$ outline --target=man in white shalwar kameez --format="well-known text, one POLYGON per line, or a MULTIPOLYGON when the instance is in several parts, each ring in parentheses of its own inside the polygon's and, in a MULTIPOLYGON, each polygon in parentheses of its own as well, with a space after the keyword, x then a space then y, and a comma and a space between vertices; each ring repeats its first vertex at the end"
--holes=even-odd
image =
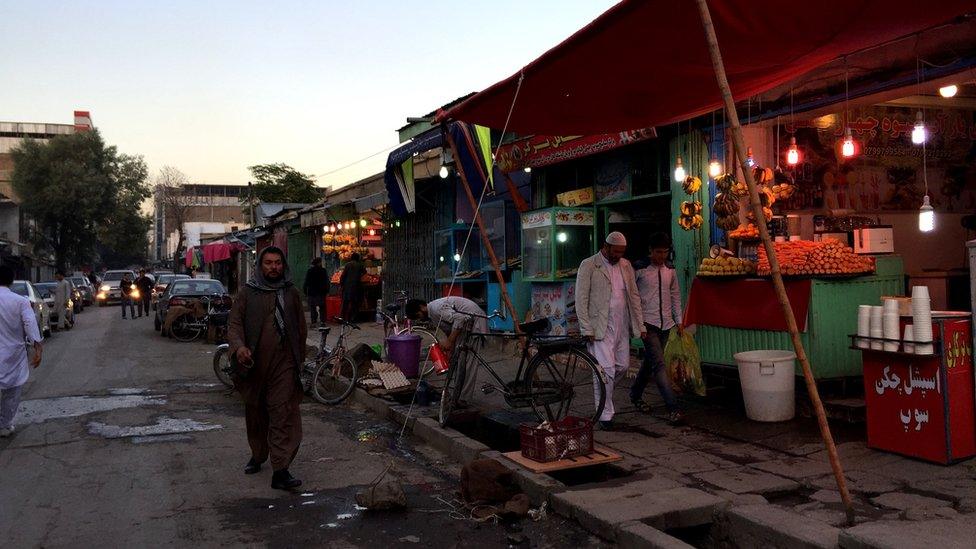
POLYGON ((64 271, 58 270, 55 277, 57 282, 55 287, 54 298, 54 309, 58 314, 59 329, 64 330, 69 329, 68 312, 68 301, 70 298, 72 288, 69 281, 65 279, 64 271))
MULTIPOLYGON (((630 365, 630 337, 645 337, 640 298, 637 288, 634 270, 629 261, 623 258, 627 241, 622 233, 612 232, 608 236, 599 253, 581 262, 576 281, 576 310, 582 335, 588 339, 588 351, 594 356, 605 375, 606 400, 598 428, 611 429, 615 411, 613 396, 614 388, 623 377, 630 365)), ((599 398, 598 380, 594 379, 595 398, 599 398)))
POLYGON ((42 352, 41 337, 34 312, 29 300, 9 290, 15 276, 10 266, 0 265, 0 437, 9 437, 13 431, 13 422, 21 397, 21 391, 29 376, 27 345, 33 346, 34 354, 31 364, 36 367, 40 364, 42 352))

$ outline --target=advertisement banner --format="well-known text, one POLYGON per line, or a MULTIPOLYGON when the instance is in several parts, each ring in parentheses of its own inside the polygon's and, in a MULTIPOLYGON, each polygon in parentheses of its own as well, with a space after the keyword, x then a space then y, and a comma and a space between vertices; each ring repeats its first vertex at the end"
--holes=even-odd
POLYGON ((512 172, 520 169, 542 167, 607 151, 656 137, 656 130, 652 127, 618 133, 583 136, 531 136, 500 146, 496 158, 497 165, 504 172, 512 172))

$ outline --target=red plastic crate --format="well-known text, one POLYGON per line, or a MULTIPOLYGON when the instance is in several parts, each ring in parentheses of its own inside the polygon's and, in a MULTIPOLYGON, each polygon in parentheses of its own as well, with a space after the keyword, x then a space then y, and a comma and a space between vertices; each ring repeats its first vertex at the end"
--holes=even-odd
POLYGON ((592 453, 594 448, 593 431, 593 422, 589 419, 572 416, 567 416, 561 420, 548 424, 543 427, 529 424, 520 424, 520 440, 521 452, 523 456, 534 461, 545 463, 592 453))

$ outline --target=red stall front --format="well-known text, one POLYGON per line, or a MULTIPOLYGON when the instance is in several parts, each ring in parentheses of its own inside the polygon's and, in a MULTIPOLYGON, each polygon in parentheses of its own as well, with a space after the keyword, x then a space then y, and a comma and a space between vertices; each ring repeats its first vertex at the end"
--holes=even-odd
POLYGON ((867 413, 867 443, 869 447, 939 463, 948 464, 976 455, 976 412, 972 349, 972 322, 970 313, 933 313, 934 352, 929 355, 861 348, 867 413))

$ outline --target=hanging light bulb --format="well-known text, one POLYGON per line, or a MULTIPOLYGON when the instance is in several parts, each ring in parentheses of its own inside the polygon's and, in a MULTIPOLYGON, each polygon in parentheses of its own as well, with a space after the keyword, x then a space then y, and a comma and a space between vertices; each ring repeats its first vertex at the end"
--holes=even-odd
POLYGON ((395 227, 399 228, 401 224, 400 225, 400 220, 396 220, 395 223, 395 227))
POLYGON ((722 175, 723 169, 722 165, 719 161, 717 157, 713 155, 710 161, 709 166, 709 176, 713 179, 715 179, 722 175))
POLYGON ((374 236, 376 235, 376 231, 373 229, 369 229, 368 233, 370 236, 374 236))
POLYGON ((911 134, 912 143, 918 145, 924 143, 927 138, 927 131, 924 122, 922 110, 917 113, 916 121, 911 134))
POLYGON ((685 180, 686 176, 685 170, 683 166, 682 159, 680 154, 678 154, 676 160, 674 175, 674 179, 676 183, 681 183, 685 180))
POLYGON ((442 165, 439 171, 439 174, 440 178, 444 179, 448 178, 450 172, 449 171, 448 167, 442 165))
POLYGON ((787 154, 787 164, 791 166, 797 165, 799 161, 799 151, 797 146, 795 137, 791 137, 790 144, 787 154))
POLYGON ((930 203, 930 198, 928 194, 926 194, 923 199, 923 203, 919 211, 919 230, 922 232, 930 232, 934 230, 935 226, 935 213, 933 208, 930 203))
POLYGON ((532 169, 533 168, 526 166, 523 171, 526 173, 531 173, 532 169))
POLYGON ((844 139, 842 145, 842 156, 847 157, 853 157, 855 153, 855 147, 853 139, 850 128, 845 128, 844 139))
POLYGON ((751 147, 747 147, 747 153, 746 164, 750 167, 754 167, 755 165, 755 160, 753 155, 753 151, 751 147))
POLYGON ((456 262, 460 262, 461 258, 461 254, 456 252, 453 257, 454 261, 456 262))
POLYGON ((360 219, 359 222, 360 227, 365 228, 367 225, 367 221, 364 219, 360 219))
POLYGON ((945 86, 939 88, 940 95, 944 98, 950 98, 955 96, 958 92, 958 86, 954 84, 949 85, 945 86))

